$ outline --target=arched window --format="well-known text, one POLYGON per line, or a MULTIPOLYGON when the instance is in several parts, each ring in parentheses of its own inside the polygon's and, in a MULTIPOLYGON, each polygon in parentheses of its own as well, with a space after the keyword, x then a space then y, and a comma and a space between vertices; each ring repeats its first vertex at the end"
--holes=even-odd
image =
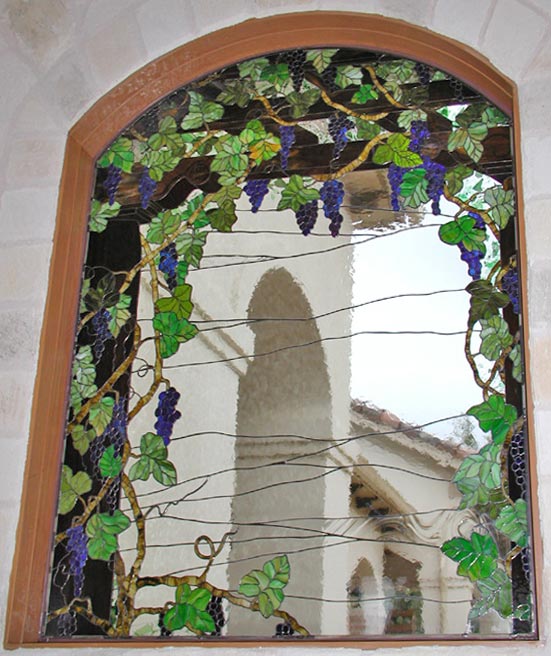
POLYGON ((396 27, 386 20, 358 19, 357 34, 337 32, 342 15, 292 17, 299 28, 289 36, 284 18, 221 33, 217 51, 203 40, 156 63, 160 81, 147 98, 134 91, 149 74, 143 70, 116 112, 118 131, 106 124, 116 93, 77 125, 70 138, 53 269, 52 288, 33 431, 46 437, 32 439, 29 468, 41 477, 45 494, 37 505, 26 504, 10 614, 11 643, 97 636, 126 639, 155 635, 164 640, 354 638, 374 633, 352 608, 377 603, 378 635, 412 637, 427 630, 442 641, 468 633, 493 639, 536 636, 525 399, 518 273, 521 267, 511 145, 511 90, 496 73, 456 46, 435 38, 421 45, 419 30, 401 28, 401 47, 389 48, 385 39, 396 27), (47 579, 45 607, 30 609, 18 594, 33 578, 47 579), (33 561, 26 572, 20 554, 32 545, 33 561), (86 185, 93 177, 95 173, 91 207, 86 185))

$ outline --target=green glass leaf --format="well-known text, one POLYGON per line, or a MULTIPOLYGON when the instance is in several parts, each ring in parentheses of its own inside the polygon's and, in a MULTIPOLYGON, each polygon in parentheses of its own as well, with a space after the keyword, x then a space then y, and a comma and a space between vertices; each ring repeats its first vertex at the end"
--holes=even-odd
POLYGON ((173 154, 184 154, 186 141, 181 133, 178 133, 178 128, 175 119, 171 116, 166 116, 159 125, 158 132, 152 135, 147 141, 149 148, 156 150, 166 149, 173 154))
POLYGON ((177 483, 177 475, 176 470, 173 464, 167 460, 168 451, 162 437, 150 432, 142 436, 140 446, 141 457, 131 468, 129 472, 129 479, 134 480, 139 479, 146 480, 152 475, 160 483, 167 486, 177 483))
POLYGON ((523 499, 517 499, 513 505, 506 506, 501 510, 500 514, 495 523, 497 529, 506 535, 520 547, 523 548, 527 546, 529 541, 528 534, 528 527, 527 504, 523 499))
POLYGON ((339 87, 343 89, 349 86, 353 85, 357 86, 362 84, 363 76, 363 70, 359 67, 348 65, 344 65, 342 66, 337 66, 337 70, 335 78, 335 82, 339 87))
POLYGON ((184 261, 179 261, 176 268, 176 275, 177 285, 181 285, 185 284, 186 277, 188 272, 189 266, 188 262, 184 261))
POLYGON ((233 201, 239 199, 242 193, 242 188, 235 184, 230 184, 228 185, 222 186, 220 190, 215 194, 213 198, 213 202, 220 206, 227 202, 233 201))
POLYGON ((87 294, 84 298, 84 302, 88 310, 96 312, 103 308, 109 308, 115 305, 119 299, 119 295, 117 287, 117 282, 115 276, 109 271, 98 281, 95 287, 90 287, 87 294))
POLYGON ((422 168, 409 170, 404 174, 400 189, 400 193, 404 201, 405 206, 413 208, 417 208, 429 201, 427 190, 428 183, 426 179, 426 171, 422 168))
POLYGON ((211 226, 216 230, 223 232, 231 232, 233 226, 237 220, 237 217, 235 205, 232 201, 226 201, 217 208, 208 211, 208 215, 211 226))
POLYGON ((353 95, 351 101, 356 104, 366 104, 369 100, 376 99, 380 96, 376 88, 371 84, 362 84, 358 90, 353 95))
POLYGON ((263 571, 270 579, 269 587, 273 588, 277 588, 285 586, 288 583, 290 575, 290 564, 286 555, 281 555, 265 563, 263 567, 263 571))
POLYGON ((506 306, 510 301, 509 297, 495 288, 493 284, 487 280, 479 280, 471 282, 466 288, 466 290, 471 296, 471 300, 469 318, 469 326, 472 326, 481 319, 488 319, 498 314, 500 309, 506 306))
POLYGON ((486 614, 492 609, 497 611, 502 618, 510 618, 513 612, 512 586, 511 581, 507 575, 503 570, 498 568, 494 571, 490 577, 477 581, 476 586, 480 598, 474 603, 470 611, 469 616, 470 620, 474 619, 486 614))
POLYGON ((491 431, 494 444, 502 444, 507 434, 517 419, 517 411, 515 407, 506 403, 502 396, 494 394, 481 404, 471 407, 466 413, 477 418, 481 429, 484 431, 491 431))
POLYGON ((427 121, 427 115, 425 111, 418 109, 413 110, 407 110, 403 111, 398 115, 397 122, 398 126, 405 130, 410 130, 413 121, 427 121))
POLYGON ((509 357, 513 364, 512 373, 513 378, 518 382, 521 383, 523 382, 523 371, 521 349, 519 344, 516 344, 513 348, 509 355, 509 357))
POLYGON ((177 315, 173 312, 156 313, 153 322, 154 329, 160 333, 160 347, 161 357, 167 358, 174 354, 178 349, 180 343, 190 340, 196 335, 198 331, 195 325, 191 324, 187 319, 179 319, 177 315))
MULTIPOLYGON (((145 153, 142 159, 142 164, 149 168, 148 173, 150 178, 158 182, 162 180, 165 173, 174 170, 180 162, 180 150, 177 150, 176 153, 170 150, 166 150, 150 150, 145 153)), ((182 141, 182 150, 184 146, 182 141)))
POLYGON ((495 315, 486 320, 482 319, 481 322, 482 330, 480 335, 481 339, 480 353, 490 361, 495 361, 501 354, 503 350, 510 346, 513 342, 513 338, 509 331, 508 325, 499 315, 495 315))
POLYGON ((258 604, 261 614, 266 618, 270 617, 280 606, 284 598, 283 590, 276 590, 269 588, 260 593, 258 597, 258 604))
POLYGON ((150 477, 151 473, 151 469, 153 461, 149 458, 145 457, 140 457, 137 462, 132 465, 129 471, 128 476, 131 481, 138 480, 146 480, 150 477))
POLYGON ((260 76, 261 80, 265 80, 271 84, 276 92, 283 93, 285 94, 291 91, 292 87, 288 66, 286 63, 279 63, 277 64, 269 65, 264 68, 260 76))
POLYGON ((92 487, 92 481, 86 472, 80 471, 74 474, 69 466, 63 464, 61 475, 59 503, 59 514, 66 514, 72 510, 77 503, 78 497, 89 492, 92 487))
POLYGON ((514 214, 514 193, 511 189, 506 191, 500 186, 495 186, 485 191, 484 196, 484 200, 489 206, 489 212, 490 216, 500 229, 505 228, 509 220, 514 214))
POLYGON ((407 168, 417 166, 422 164, 422 159, 418 154, 409 150, 410 139, 400 133, 391 134, 385 144, 378 146, 373 155, 373 162, 377 164, 384 164, 391 162, 401 167, 407 168))
POLYGON ((99 468, 102 476, 108 478, 113 478, 119 475, 122 469, 122 460, 120 456, 115 456, 115 448, 112 444, 103 453, 99 461, 99 468))
POLYGON ((467 456, 461 464, 453 480, 463 496, 461 507, 466 508, 478 506, 483 507, 493 500, 499 505, 502 500, 501 488, 502 482, 501 457, 501 450, 500 445, 490 444, 483 447, 478 453, 467 456), (496 498, 496 491, 501 492, 496 498))
MULTIPOLYGON (((241 579, 239 587, 239 592, 248 597, 258 597, 259 606, 263 614, 262 606, 270 614, 278 608, 284 597, 282 589, 289 582, 290 566, 287 556, 283 555, 275 558, 265 563, 262 570, 253 570, 241 579), (263 600, 261 603, 261 596, 263 600)), ((266 617, 270 615, 264 615, 266 617)))
POLYGON ((96 371, 93 359, 92 349, 90 345, 79 347, 74 359, 73 364, 73 376, 72 387, 74 387, 74 392, 81 400, 85 398, 92 398, 98 389, 95 383, 96 371))
POLYGON ((473 532, 470 540, 463 538, 454 538, 444 543, 441 548, 442 552, 451 559, 459 563, 457 571, 460 576, 468 576, 471 581, 475 581, 489 577, 496 570, 497 566, 498 551, 497 546, 491 537, 473 532))
POLYGON ((479 161, 483 153, 483 147, 482 142, 486 137, 488 133, 488 128, 482 123, 473 123, 468 127, 461 127, 453 131, 450 135, 448 141, 448 150, 451 152, 461 149, 463 149, 470 158, 475 162, 479 161))
POLYGON ((257 166, 263 162, 271 159, 277 155, 281 148, 280 139, 271 133, 267 133, 263 139, 254 143, 250 147, 250 157, 257 166))
POLYGON ((311 49, 306 52, 306 59, 311 62, 318 73, 322 73, 331 63, 333 56, 337 53, 337 49, 323 48, 325 49, 311 49))
POLYGON ((475 219, 469 216, 462 216, 457 219, 441 226, 439 230, 439 237, 444 243, 453 244, 462 243, 468 251, 477 250, 485 252, 484 242, 486 237, 485 231, 475 227, 475 219))
POLYGON ((249 121, 239 135, 239 138, 242 143, 248 146, 254 143, 263 139, 267 133, 263 124, 257 119, 249 121))
POLYGON ((188 319, 193 309, 193 303, 191 302, 192 286, 185 284, 183 285, 179 285, 172 290, 172 296, 169 297, 159 298, 155 304, 155 306, 157 313, 173 312, 179 319, 188 319))
POLYGON ((317 189, 304 187, 304 179, 298 175, 292 175, 289 180, 286 186, 282 189, 280 201, 277 208, 278 210, 291 209, 296 212, 302 205, 319 198, 319 193, 317 189))
POLYGON ((315 88, 313 89, 309 89, 301 93, 293 91, 286 96, 287 101, 291 104, 291 113, 292 117, 297 119, 302 117, 307 113, 311 106, 315 104, 320 97, 320 93, 319 89, 315 88))
POLYGON ((203 250, 208 234, 207 232, 195 232, 191 233, 187 232, 180 235, 175 242, 177 251, 179 255, 182 255, 187 263, 197 268, 200 266, 200 262, 203 255, 203 250))
POLYGON ((253 80, 259 80, 262 72, 269 64, 269 59, 262 57, 245 61, 238 64, 239 75, 243 78, 250 78, 253 80))
POLYGON ((193 606, 198 610, 203 611, 207 608, 209 601, 211 600, 212 594, 209 590, 202 588, 197 588, 190 592, 186 600, 186 603, 193 606))
POLYGON ((506 126, 510 125, 510 119, 500 110, 496 107, 489 105, 484 110, 481 115, 481 121, 489 128, 493 127, 506 126))
POLYGON ((168 486, 176 484, 177 480, 177 474, 174 464, 167 460, 161 460, 163 461, 153 460, 151 466, 151 472, 155 480, 163 485, 168 486))
POLYGON ((133 144, 131 140, 125 137, 119 137, 98 161, 98 167, 103 168, 113 165, 127 173, 131 173, 134 160, 133 144))
POLYGON ((189 625, 191 628, 204 634, 214 633, 216 630, 215 622, 209 613, 205 611, 200 610, 196 610, 194 617, 190 618, 189 625))
POLYGON ((185 627, 189 619, 189 607, 186 605, 175 605, 166 612, 163 619, 164 626, 171 631, 176 631, 185 627))
POLYGON ((224 111, 223 105, 207 100, 197 92, 189 91, 190 101, 188 112, 182 121, 181 125, 182 129, 187 130, 198 128, 210 122, 216 121, 223 117, 224 111))
POLYGON ((245 151, 246 145, 242 142, 238 136, 233 136, 229 135, 219 139, 216 147, 218 152, 213 159, 211 165, 211 170, 222 173, 238 175, 242 175, 246 170, 248 166, 248 157, 245 151))
POLYGON ((164 617, 164 625, 172 631, 181 629, 186 627, 195 632, 204 633, 211 633, 216 630, 214 621, 206 610, 212 595, 210 591, 201 588, 197 588, 192 591, 188 583, 179 585, 176 591, 176 605, 169 609, 164 617))
POLYGON ((90 407, 89 416, 89 422, 96 432, 97 435, 101 435, 105 430, 111 421, 113 413, 114 399, 106 396, 101 399, 90 407))
POLYGON ((217 101, 229 106, 237 105, 239 107, 244 108, 248 106, 255 94, 255 90, 250 81, 242 79, 226 80, 222 90, 216 98, 217 101))
POLYGON ((119 214, 121 206, 118 202, 114 202, 111 206, 109 203, 102 203, 95 199, 92 201, 89 225, 90 232, 94 232, 101 233, 106 229, 109 218, 113 218, 119 214))
POLYGON ((376 137, 381 131, 381 127, 377 123, 360 119, 356 119, 357 134, 357 138, 361 140, 369 141, 376 137))
POLYGON ((376 71, 378 76, 388 81, 393 80, 400 83, 418 82, 418 77, 415 71, 415 61, 404 59, 399 59, 397 60, 387 61, 376 65, 376 71))
POLYGON ((93 430, 88 430, 83 426, 79 424, 74 427, 71 432, 71 435, 73 446, 82 456, 87 452, 92 441, 95 439, 96 435, 93 430))
POLYGON ((125 294, 121 294, 116 304, 108 310, 111 316, 109 323, 109 329, 113 336, 117 337, 120 333, 121 328, 127 323, 131 316, 129 309, 131 302, 131 296, 125 294))
POLYGON ((473 174, 473 169, 463 165, 458 165, 446 171, 445 178, 450 195, 456 195, 461 191, 464 181, 473 174))
POLYGON ((167 237, 175 232, 179 227, 182 221, 182 216, 178 211, 168 210, 154 217, 149 226, 146 236, 147 241, 152 244, 162 244, 167 237))

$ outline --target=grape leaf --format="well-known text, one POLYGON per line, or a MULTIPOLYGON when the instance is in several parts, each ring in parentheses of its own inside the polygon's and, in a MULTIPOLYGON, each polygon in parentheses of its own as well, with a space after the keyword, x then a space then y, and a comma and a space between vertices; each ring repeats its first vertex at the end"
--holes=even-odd
POLYGON ((155 304, 156 311, 159 313, 171 312, 175 314, 178 319, 188 319, 193 309, 193 303, 191 302, 192 286, 184 284, 174 288, 170 297, 159 298, 155 304))
POLYGON ((217 208, 211 209, 208 213, 209 221, 213 228, 221 232, 231 232, 233 226, 237 220, 237 217, 235 205, 233 201, 225 201, 217 208))
POLYGON ((470 455, 464 459, 455 475, 453 481, 463 496, 461 507, 465 508, 478 506, 482 507, 489 503, 494 495, 494 491, 501 489, 501 450, 499 445, 490 444, 483 447, 479 453, 470 455))
POLYGON ((464 180, 470 177, 473 173, 472 169, 463 165, 459 165, 447 170, 445 177, 448 189, 451 195, 457 195, 462 189, 464 180))
POLYGON ((291 106, 291 113, 293 118, 299 118, 305 115, 313 104, 320 98, 320 91, 316 88, 305 91, 301 93, 294 91, 288 94, 286 97, 291 106))
POLYGON ((517 499, 513 505, 506 506, 501 510, 500 514, 495 523, 496 527, 508 537, 522 548, 528 546, 528 528, 527 505, 523 499, 517 499))
POLYGON ((87 429, 83 426, 79 424, 72 428, 71 435, 73 446, 81 455, 84 455, 88 450, 91 443, 96 437, 96 433, 92 429, 87 429))
POLYGON ((362 119, 356 118, 357 135, 357 139, 369 141, 376 137, 381 131, 381 127, 376 122, 366 121, 362 119))
POLYGON ((350 65, 344 65, 342 66, 337 66, 337 72, 335 78, 335 83, 342 89, 352 85, 358 86, 362 84, 363 76, 363 72, 361 68, 350 65))
POLYGON ((398 115, 397 122, 398 126, 406 130, 410 130, 412 121, 427 121, 427 115, 425 111, 418 109, 414 110, 407 110, 403 111, 398 115))
POLYGON ((192 591, 189 584, 185 583, 178 586, 176 593, 176 604, 167 611, 163 621, 166 628, 172 631, 179 630, 185 627, 202 634, 215 632, 216 628, 214 621, 206 609, 212 596, 211 591, 201 588, 197 588, 192 591))
POLYGON ((95 430, 97 435, 101 435, 105 430, 111 421, 113 413, 114 401, 112 397, 105 396, 90 407, 89 416, 89 422, 95 430))
POLYGON ((178 128, 175 119, 171 116, 165 116, 159 125, 158 132, 152 135, 148 140, 148 146, 153 150, 160 150, 165 148, 173 154, 182 154, 185 147, 186 141, 181 133, 178 133, 178 128))
POLYGON ((469 317, 469 326, 473 326, 479 319, 487 319, 499 313, 499 309, 506 306, 510 301, 508 296, 496 289, 490 281, 486 280, 479 280, 471 282, 466 288, 466 290, 471 296, 470 310, 469 317))
POLYGON ((497 611, 501 617, 508 619, 513 613, 512 585, 511 581, 505 572, 501 569, 497 568, 490 577, 477 581, 476 586, 480 597, 473 605, 469 614, 469 621, 481 616, 493 609, 497 611))
POLYGON ((486 137, 488 133, 488 128, 482 123, 474 123, 467 127, 461 127, 451 132, 448 141, 448 151, 452 152, 458 150, 463 149, 474 162, 478 162, 483 154, 483 147, 482 142, 486 137))
POLYGON ((394 133, 388 138, 386 143, 378 146, 373 155, 373 162, 382 165, 391 162, 401 167, 407 168, 417 166, 422 164, 422 159, 418 154, 409 150, 410 139, 400 133, 394 133))
POLYGON ((173 210, 168 210, 153 217, 146 234, 146 238, 149 243, 156 244, 162 244, 167 237, 175 232, 181 224, 182 218, 181 214, 177 211, 173 210))
POLYGON ((78 471, 75 475, 69 466, 63 464, 61 475, 59 502, 59 514, 66 514, 70 512, 77 503, 78 497, 90 491, 92 487, 92 482, 88 474, 83 471, 78 471))
POLYGON ((224 115, 224 107, 217 103, 205 99, 198 93, 194 91, 189 91, 190 101, 187 115, 183 119, 181 123, 182 129, 187 130, 198 128, 207 123, 218 120, 224 115))
POLYGON ((243 577, 240 582, 239 588, 239 592, 248 597, 257 597, 260 611, 264 617, 269 617, 279 608, 284 598, 283 588, 288 584, 290 573, 290 565, 287 556, 283 555, 275 558, 265 563, 262 570, 253 570, 243 577))
POLYGON ((296 212, 303 205, 319 198, 319 191, 313 188, 305 188, 304 183, 304 179, 298 175, 292 175, 289 180, 286 186, 282 189, 280 201, 277 208, 278 210, 291 209, 296 212))
POLYGON ((517 382, 522 383, 523 381, 523 375, 522 358, 520 345, 516 344, 510 352, 509 357, 513 364, 512 371, 512 376, 517 382))
POLYGON ((81 399, 90 398, 96 393, 98 388, 95 383, 96 371, 93 359, 92 347, 89 345, 79 347, 74 359, 73 364, 73 375, 72 386, 73 390, 81 399))
POLYGON ((131 316, 129 309, 131 302, 131 296, 125 294, 121 294, 116 304, 108 310, 111 316, 109 323, 109 329, 114 337, 118 336, 122 327, 127 323, 131 316))
POLYGON ((173 312, 160 312, 155 314, 153 325, 154 329, 160 333, 160 352, 162 358, 168 358, 177 352, 180 344, 191 339, 198 333, 198 329, 186 319, 179 319, 177 315, 173 312))
POLYGON ((269 63, 269 59, 262 57, 241 62, 237 65, 239 72, 241 78, 250 78, 253 80, 259 80, 262 72, 269 63))
POLYGON ((499 315, 495 315, 486 320, 482 319, 481 322, 482 330, 480 335, 481 339, 481 344, 480 351, 483 356, 491 361, 495 361, 500 355, 502 351, 513 343, 513 338, 509 331, 508 324, 499 315))
POLYGON ((477 418, 481 429, 484 431, 491 431, 494 444, 503 444, 507 434, 517 419, 517 411, 515 407, 506 403, 502 396, 494 394, 481 404, 471 407, 466 413, 477 418))
POLYGON ((322 73, 331 63, 333 56, 337 53, 337 49, 323 48, 325 49, 315 49, 307 50, 306 55, 307 61, 311 61, 314 67, 318 73, 322 73))
POLYGON ((498 225, 500 229, 505 228, 509 220, 514 214, 514 193, 511 189, 506 191, 500 186, 495 186, 485 191, 484 196, 484 200, 490 206, 489 211, 490 216, 494 222, 498 225))
POLYGON ((211 170, 221 173, 239 175, 243 174, 247 168, 248 164, 248 157, 245 151, 245 145, 238 136, 228 135, 219 139, 216 146, 217 152, 211 164, 211 170))
POLYGON ((497 566, 498 549, 492 538, 473 531, 470 541, 464 538, 454 538, 444 543, 441 548, 442 552, 451 559, 459 563, 457 573, 461 576, 468 576, 471 581, 475 581, 487 578, 496 570, 497 566))
POLYGON ((112 206, 107 203, 102 203, 95 199, 92 201, 89 225, 89 231, 100 233, 106 229, 109 218, 115 217, 119 214, 121 205, 117 202, 114 202, 112 206))
POLYGON ((376 99, 380 96, 376 88, 371 84, 362 84, 358 90, 354 94, 351 99, 351 102, 358 104, 366 104, 369 100, 376 99))
POLYGON ((236 79, 227 81, 226 81, 222 90, 216 99, 218 101, 226 105, 231 106, 236 105, 241 108, 245 108, 249 103, 255 94, 254 88, 248 80, 244 79, 236 79))
POLYGON ((168 451, 162 437, 153 433, 148 433, 142 436, 140 446, 141 456, 135 464, 130 468, 129 475, 130 480, 146 480, 152 475, 157 482, 167 486, 174 485, 177 481, 177 477, 176 470, 173 464, 167 459, 168 451))
POLYGON ((195 232, 191 233, 187 232, 180 235, 175 242, 178 254, 183 255, 186 262, 191 265, 197 268, 200 266, 200 262, 203 255, 203 250, 208 233, 206 232, 195 232))
POLYGON ((470 251, 477 250, 485 252, 484 242, 486 237, 485 231, 475 227, 475 219, 469 216, 461 216, 455 220, 442 225, 439 229, 439 237, 444 243, 451 244, 463 243, 466 249, 470 251))
POLYGON ((148 150, 142 159, 142 164, 148 168, 149 177, 154 181, 159 182, 163 179, 164 173, 174 170, 180 161, 180 156, 169 150, 148 150))
POLYGON ((132 141, 125 137, 120 137, 114 142, 98 161, 98 167, 105 168, 111 165, 115 166, 123 171, 127 173, 131 173, 134 160, 134 154, 132 141))
POLYGON ((115 456, 114 450, 115 448, 112 444, 103 453, 99 461, 99 468, 102 476, 108 478, 114 478, 121 472, 122 466, 122 460, 120 456, 115 456))
POLYGON ((88 548, 89 557, 93 559, 108 561, 113 553, 118 550, 118 534, 126 530, 130 525, 130 519, 119 510, 115 510, 113 515, 106 513, 99 513, 92 516, 89 520, 86 526, 86 533, 89 537, 88 548))
POLYGON ((418 208, 429 200, 427 193, 427 189, 428 183, 425 176, 426 172, 423 168, 417 168, 405 172, 400 188, 400 193, 404 200, 404 205, 413 208, 418 208))

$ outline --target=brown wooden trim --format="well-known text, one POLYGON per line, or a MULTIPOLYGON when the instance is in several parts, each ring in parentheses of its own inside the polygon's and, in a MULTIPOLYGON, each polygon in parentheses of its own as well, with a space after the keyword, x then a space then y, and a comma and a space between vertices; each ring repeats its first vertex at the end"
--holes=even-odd
MULTIPOLYGON (((180 47, 141 68, 98 101, 76 124, 69 133, 62 177, 45 315, 42 332, 21 511, 9 596, 4 647, 11 649, 20 646, 119 646, 128 644, 150 647, 152 641, 102 641, 40 642, 40 633, 54 521, 62 443, 81 271, 86 241, 86 226, 96 159, 107 145, 132 121, 158 100, 178 87, 237 61, 269 52, 297 47, 341 46, 379 50, 421 60, 450 72, 483 94, 508 114, 513 114, 515 95, 514 85, 474 50, 425 29, 381 16, 343 12, 310 12, 255 19, 207 35, 180 47)), ((188 641, 184 643, 206 646, 305 645, 365 647, 367 643, 355 641, 306 640, 298 642, 230 641, 226 642, 188 641)), ((423 643, 452 645, 465 643, 459 640, 437 640, 425 637, 421 640, 395 640, 369 643, 369 647, 389 647, 423 643)), ((534 530, 538 569, 542 557, 536 520, 534 530)), ((504 640, 483 640, 480 644, 503 644, 504 640)), ((532 405, 528 400, 529 422, 533 424, 532 405)), ((517 159, 520 155, 517 128, 515 146, 517 159)), ((533 449, 529 449, 533 474, 535 469, 533 449)), ((521 229, 521 250, 524 258, 524 233, 521 229)), ((534 500, 537 492, 532 481, 534 500)))

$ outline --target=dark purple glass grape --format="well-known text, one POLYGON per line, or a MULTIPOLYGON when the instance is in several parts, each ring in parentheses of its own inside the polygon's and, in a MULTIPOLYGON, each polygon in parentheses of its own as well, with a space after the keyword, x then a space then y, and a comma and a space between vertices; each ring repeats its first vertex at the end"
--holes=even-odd
POLYGON ((280 623, 276 625, 276 637, 290 636, 294 635, 294 630, 288 622, 283 622, 285 623, 280 623))
POLYGON ((303 50, 294 50, 284 53, 284 60, 288 65, 290 75, 293 83, 293 87, 296 92, 300 92, 304 78, 304 69, 306 61, 306 52, 303 50))
POLYGON ((514 267, 507 271, 507 272, 501 279, 501 290, 506 293, 510 300, 515 313, 519 314, 520 310, 519 297, 519 289, 518 270, 514 267))
POLYGON ((423 157, 423 166, 426 170, 427 188, 427 194, 432 203, 431 205, 433 214, 438 215, 441 213, 439 204, 443 191, 446 169, 444 166, 434 161, 427 157, 423 157))
POLYGON ((468 214, 471 218, 475 219, 475 227, 479 229, 484 229, 485 231, 486 226, 484 221, 481 216, 481 215, 475 212, 469 212, 468 214))
POLYGON ((428 129, 426 121, 415 120, 411 122, 410 130, 411 138, 409 146, 409 150, 418 154, 419 154, 422 146, 430 137, 430 133, 428 129))
POLYGON ((160 251, 159 258, 159 269, 163 274, 170 290, 173 290, 177 285, 177 273, 178 257, 176 247, 174 243, 172 243, 160 251))
POLYGON ((312 230, 316 222, 318 213, 318 203, 314 200, 300 206, 300 207, 296 213, 296 217, 297 223, 303 235, 308 235, 312 230))
POLYGON ((330 64, 321 74, 322 83, 326 91, 330 93, 337 91, 339 88, 336 82, 336 77, 338 70, 336 64, 330 64))
POLYGON ((406 169, 399 166, 391 162, 387 170, 387 175, 391 190, 391 206, 394 211, 400 211, 400 205, 399 201, 400 189, 406 169))
POLYGON ((148 167, 144 167, 143 171, 140 177, 139 184, 139 189, 141 200, 141 205, 143 209, 146 209, 153 194, 157 186, 157 182, 153 180, 150 176, 148 167))
POLYGON ((483 253, 478 250, 474 250, 470 251, 460 242, 458 246, 461 252, 461 260, 468 264, 468 272, 473 280, 479 280, 481 276, 483 253))
POLYGON ((328 131, 334 143, 332 159, 335 160, 339 159, 342 152, 348 141, 347 132, 353 127, 353 123, 347 115, 339 111, 337 111, 330 115, 328 122, 328 131))
POLYGON ((254 214, 259 210, 263 200, 268 191, 269 185, 269 179, 251 179, 253 180, 248 180, 244 187, 244 190, 249 199, 251 206, 251 210, 254 214))
POLYGON ((105 308, 101 308, 93 317, 91 322, 95 338, 92 346, 94 355, 97 361, 101 358, 105 349, 105 343, 113 337, 109 328, 109 324, 112 318, 110 312, 105 308))
POLYGON ((344 186, 342 182, 338 180, 329 180, 324 182, 320 191, 320 196, 323 202, 323 208, 324 214, 330 221, 329 229, 332 236, 338 236, 343 219, 340 210, 344 196, 344 186))
POLYGON ((113 205, 115 201, 115 196, 120 182, 122 177, 122 170, 114 165, 112 164, 108 167, 107 176, 103 183, 104 188, 108 196, 109 201, 109 205, 113 205))
POLYGON ((69 569, 73 579, 74 596, 79 597, 82 593, 84 581, 84 576, 83 572, 88 556, 87 548, 88 538, 82 525, 78 525, 70 528, 65 531, 68 537, 67 546, 67 551, 69 555, 69 569))
POLYGON ((421 85, 426 86, 430 83, 431 78, 432 74, 432 69, 427 65, 420 62, 416 62, 415 67, 415 71, 417 74, 421 85))
POLYGON ((215 636, 220 636, 222 628, 225 626, 226 621, 222 604, 222 598, 214 594, 209 601, 206 610, 214 621, 215 627, 215 631, 209 634, 215 636))
POLYGON ((280 151, 280 160, 282 169, 286 170, 288 165, 288 161, 291 149, 296 140, 295 127, 293 126, 288 126, 280 125, 279 128, 281 148, 280 151))
POLYGON ((171 387, 159 394, 158 404, 155 413, 157 420, 155 424, 155 428, 156 434, 162 437, 165 445, 168 446, 173 431, 173 427, 176 421, 181 417, 181 413, 175 409, 179 399, 180 395, 175 388, 171 387))

